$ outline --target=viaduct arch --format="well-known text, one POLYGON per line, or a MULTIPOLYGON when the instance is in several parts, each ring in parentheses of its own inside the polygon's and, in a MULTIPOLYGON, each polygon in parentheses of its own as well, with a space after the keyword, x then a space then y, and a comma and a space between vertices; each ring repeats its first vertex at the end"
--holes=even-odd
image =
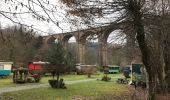
POLYGON ((123 27, 123 25, 121 24, 113 24, 115 25, 106 26, 95 28, 88 29, 84 30, 70 32, 64 33, 55 34, 46 36, 43 37, 44 48, 47 48, 49 43, 50 43, 56 40, 56 39, 62 43, 67 50, 68 45, 68 41, 71 37, 75 37, 76 41, 76 50, 77 54, 76 55, 77 63, 85 64, 85 48, 86 38, 91 35, 97 35, 99 47, 99 57, 100 57, 99 59, 100 65, 106 65, 108 64, 107 57, 107 39, 111 32, 115 31, 113 30, 122 29, 123 27))

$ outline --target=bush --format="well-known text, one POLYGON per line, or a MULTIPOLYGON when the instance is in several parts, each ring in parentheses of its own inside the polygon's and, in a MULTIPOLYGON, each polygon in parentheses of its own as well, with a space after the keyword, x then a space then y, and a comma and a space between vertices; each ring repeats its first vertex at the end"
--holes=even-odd
POLYGON ((104 81, 110 81, 111 79, 111 77, 105 76, 103 76, 101 80, 104 81))
POLYGON ((125 77, 126 78, 130 78, 129 74, 131 73, 128 71, 124 71, 123 73, 125 77))
POLYGON ((59 88, 66 89, 66 87, 63 79, 62 78, 58 81, 59 80, 49 80, 49 83, 52 88, 59 88))

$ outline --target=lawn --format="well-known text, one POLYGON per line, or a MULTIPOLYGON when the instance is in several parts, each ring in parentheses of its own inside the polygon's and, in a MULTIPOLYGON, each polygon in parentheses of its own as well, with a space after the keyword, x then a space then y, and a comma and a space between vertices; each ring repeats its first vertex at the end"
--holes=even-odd
MULTIPOLYGON (((75 75, 71 74, 73 75, 61 75, 60 78, 62 78, 66 81, 70 81, 79 80, 88 79, 87 75, 75 75)), ((49 79, 53 79, 52 78, 51 76, 46 76, 42 78, 40 82, 41 83, 47 83, 49 79)), ((99 75, 95 75, 90 78, 94 78, 101 77, 99 75)))
MULTIPOLYGON (((4 87, 15 86, 27 85, 36 84, 40 84, 38 83, 33 83, 19 84, 14 84, 12 81, 12 76, 8 76, 7 78, 1 78, 0 81, 0 87, 4 87)), ((79 80, 87 79, 87 76, 85 75, 61 75, 60 78, 62 78, 66 81, 70 81, 79 80)), ((48 83, 48 80, 53 78, 51 77, 53 76, 44 76, 43 78, 42 76, 40 83, 48 83)), ((95 77, 93 76, 92 78, 95 78, 96 76, 95 77)))
POLYGON ((113 80, 109 82, 97 81, 95 81, 82 83, 78 83, 67 85, 67 89, 55 89, 48 87, 50 88, 43 88, 27 90, 18 91, 5 93, 4 94, 5 97, 1 100, 131 100, 130 97, 130 91, 126 85, 118 84, 113 80))
MULTIPOLYGON (((3 87, 18 86, 25 85, 38 84, 40 83, 33 83, 19 84, 14 84, 12 81, 12 76, 10 76, 6 78, 0 78, 0 88, 3 87)), ((70 81, 79 80, 88 79, 87 75, 78 75, 70 74, 72 75, 65 74, 67 75, 61 75, 61 79, 62 78, 66 81, 70 81)), ((53 78, 50 76, 45 76, 43 77, 42 78, 40 82, 41 83, 48 83, 48 80, 53 78)), ((91 79, 92 78, 97 78, 102 79, 100 78, 104 75, 101 73, 98 75, 92 75, 91 79)), ((107 76, 112 77, 117 77, 121 75, 119 74, 110 74, 107 76)))

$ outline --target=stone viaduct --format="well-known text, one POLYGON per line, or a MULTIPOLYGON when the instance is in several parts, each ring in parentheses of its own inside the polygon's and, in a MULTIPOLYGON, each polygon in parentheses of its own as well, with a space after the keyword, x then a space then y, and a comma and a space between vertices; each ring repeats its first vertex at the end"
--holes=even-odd
POLYGON ((45 48, 49 46, 47 45, 53 42, 57 39, 58 41, 62 42, 62 43, 67 50, 68 42, 68 40, 72 37, 74 36, 76 40, 76 48, 77 52, 76 50, 77 56, 76 54, 77 63, 85 64, 85 45, 87 37, 91 35, 97 35, 99 47, 100 48, 99 51, 99 57, 100 57, 99 59, 100 65, 107 65, 107 39, 110 33, 114 31, 114 30, 121 29, 121 26, 123 26, 119 24, 115 24, 113 25, 100 27, 96 28, 92 28, 84 30, 82 30, 71 32, 56 34, 45 36, 43 38, 44 46, 45 48))

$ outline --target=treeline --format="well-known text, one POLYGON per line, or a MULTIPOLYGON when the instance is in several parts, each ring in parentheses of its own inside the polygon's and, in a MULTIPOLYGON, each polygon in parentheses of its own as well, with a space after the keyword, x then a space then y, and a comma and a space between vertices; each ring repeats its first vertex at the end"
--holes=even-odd
POLYGON ((42 37, 36 34, 35 33, 33 30, 29 30, 21 26, 13 26, 4 29, 0 29, 0 60, 9 61, 11 61, 15 63, 21 63, 25 64, 29 61, 33 61, 31 60, 36 59, 36 57, 38 54, 40 47, 41 49, 42 43, 42 37))

